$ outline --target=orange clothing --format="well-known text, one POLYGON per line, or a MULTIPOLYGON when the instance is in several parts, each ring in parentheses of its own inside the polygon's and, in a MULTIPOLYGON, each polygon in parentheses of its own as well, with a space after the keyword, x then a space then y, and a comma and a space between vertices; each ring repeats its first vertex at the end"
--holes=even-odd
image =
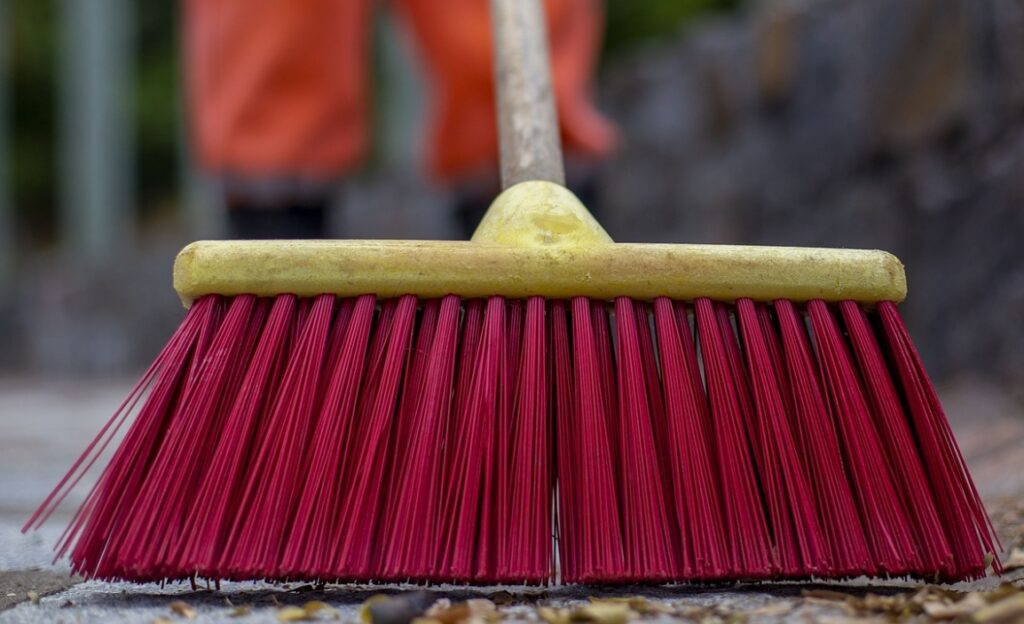
POLYGON ((185 0, 183 14, 186 87, 194 149, 201 165, 218 173, 254 177, 332 178, 358 164, 368 145, 367 90, 371 0, 185 0))
MULTIPOLYGON (((492 43, 488 5, 485 0, 397 0, 407 19, 432 79, 435 100, 429 132, 428 158, 431 171, 445 179, 484 167, 495 169, 498 154, 493 78, 492 43)), ((552 68, 552 77, 564 145, 567 152, 602 157, 612 149, 616 138, 613 126, 592 105, 589 90, 603 31, 603 11, 599 0, 549 0, 545 3, 552 68)))
MULTIPOLYGON (((217 172, 247 176, 336 177, 357 165, 367 146, 370 123, 367 118, 368 48, 371 8, 369 0, 186 0, 184 13, 186 80, 194 141, 201 164, 217 172)), ((427 158, 430 171, 442 179, 454 179, 481 169, 496 169, 497 151, 488 2, 484 0, 392 0, 409 25, 429 75, 432 98, 427 158)), ((594 108, 588 92, 601 37, 604 16, 599 0, 548 0, 546 4, 554 85, 566 152, 598 157, 610 152, 616 136, 612 125, 594 108)))

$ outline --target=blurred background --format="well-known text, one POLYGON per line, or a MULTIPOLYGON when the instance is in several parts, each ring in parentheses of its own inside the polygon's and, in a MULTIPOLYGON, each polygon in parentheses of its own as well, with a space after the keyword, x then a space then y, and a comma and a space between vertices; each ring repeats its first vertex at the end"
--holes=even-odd
MULTIPOLYGON (((903 311, 930 370, 941 383, 973 378, 1013 395, 1024 380, 1024 6, 1019 0, 946 0, 939 11, 929 0, 677 0, 670 2, 607 0, 606 27, 593 87, 597 105, 618 128, 618 144, 593 175, 589 191, 605 225, 616 240, 873 247, 891 250, 906 263, 911 294, 903 311)), ((170 284, 170 265, 177 250, 191 239, 226 235, 225 202, 217 180, 194 161, 183 79, 181 4, 126 0, 0 0, 0 375, 12 380, 129 378, 148 363, 183 316, 170 284)), ((418 51, 386 2, 377 2, 372 15, 370 144, 363 164, 332 191, 327 234, 361 238, 457 238, 463 234, 452 210, 454 191, 423 172, 425 83, 418 51)))
MULTIPOLYGON (((472 216, 496 194, 493 161, 461 158, 462 175, 439 158, 437 138, 460 136, 478 157, 494 145, 490 118, 455 110, 446 129, 437 119, 438 69, 448 63, 448 93, 490 94, 486 38, 453 17, 456 5, 482 12, 483 0, 445 0, 443 16, 435 0, 188 0, 0 0, 0 570, 46 565, 62 521, 51 521, 43 534, 22 535, 16 530, 105 421, 181 320, 184 312, 171 286, 171 264, 179 249, 193 239, 239 235, 244 226, 268 229, 258 208, 248 224, 237 219, 247 205, 275 208, 300 196, 298 213, 326 237, 461 239, 472 216), (276 114, 271 101, 301 83, 315 89, 347 61, 349 74, 365 72, 364 105, 321 116, 328 125, 352 116, 358 123, 346 132, 302 132, 291 157, 300 159, 323 148, 325 135, 352 140, 340 166, 308 184, 230 175, 231 159, 216 149, 302 117, 276 114), (310 62, 246 74, 226 63, 217 75, 218 41, 287 23, 297 28, 277 42, 285 52, 305 43, 326 48, 310 62), (313 7, 335 12, 368 6, 345 36, 309 37, 322 16, 313 7), (290 7, 289 20, 239 25, 271 6, 290 7), (357 42, 364 57, 353 61, 330 47, 357 42), (198 19, 229 8, 242 9, 235 19, 198 19), (205 158, 195 129, 209 120, 205 158), (464 38, 450 37, 443 27, 459 24, 464 38)), ((590 12, 549 14, 553 37, 567 38, 570 62, 556 61, 556 92, 576 70, 576 108, 560 111, 570 160, 570 182, 616 240, 867 247, 891 250, 906 264, 910 291, 902 313, 935 380, 975 480, 1003 530, 1006 545, 1024 542, 1024 269, 1024 0, 859 0, 551 0, 548 6, 591 7, 590 12)), ((259 48, 240 46, 233 53, 259 67, 259 48)), ((262 149, 241 147, 233 158, 258 157, 262 149)), ((61 513, 73 510, 88 488, 79 489, 61 513)), ((335 16, 321 20, 343 28, 355 22, 335 16)))

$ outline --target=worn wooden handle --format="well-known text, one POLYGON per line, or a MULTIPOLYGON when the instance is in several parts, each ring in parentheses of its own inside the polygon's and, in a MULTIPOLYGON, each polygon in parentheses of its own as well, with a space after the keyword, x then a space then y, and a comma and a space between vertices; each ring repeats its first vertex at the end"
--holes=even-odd
POLYGON ((540 0, 489 0, 494 44, 495 84, 497 105, 502 188, 508 188, 520 182, 532 180, 545 180, 564 185, 565 181, 558 122, 551 79, 545 18, 540 0))

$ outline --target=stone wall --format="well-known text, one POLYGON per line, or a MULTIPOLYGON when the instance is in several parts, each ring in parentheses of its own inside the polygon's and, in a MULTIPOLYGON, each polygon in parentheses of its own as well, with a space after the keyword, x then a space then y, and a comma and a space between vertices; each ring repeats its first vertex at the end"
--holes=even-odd
POLYGON ((602 217, 616 240, 810 245, 882 248, 894 252, 906 263, 910 294, 903 309, 923 355, 936 377, 973 372, 1015 384, 1024 381, 1024 40, 1024 2, 1017 0, 945 0, 940 7, 928 0, 804 1, 762 3, 747 14, 699 27, 673 45, 645 51, 609 70, 602 88, 606 107, 623 128, 624 147, 602 177, 602 217))

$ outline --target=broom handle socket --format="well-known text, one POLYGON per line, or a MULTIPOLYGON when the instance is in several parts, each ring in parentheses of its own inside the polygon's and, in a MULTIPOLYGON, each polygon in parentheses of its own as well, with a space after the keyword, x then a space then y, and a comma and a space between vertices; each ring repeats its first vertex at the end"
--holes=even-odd
POLYGON ((565 179, 557 114, 552 86, 545 19, 540 0, 489 0, 494 44, 494 63, 502 189, 506 189, 518 183, 533 180, 543 180, 565 185, 565 179))

